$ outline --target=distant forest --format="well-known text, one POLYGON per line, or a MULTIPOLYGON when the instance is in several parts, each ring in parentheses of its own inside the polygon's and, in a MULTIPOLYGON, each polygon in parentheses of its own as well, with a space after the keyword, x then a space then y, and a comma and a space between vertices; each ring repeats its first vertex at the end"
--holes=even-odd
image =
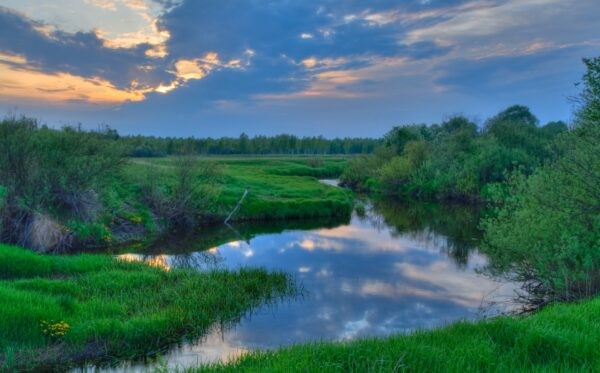
POLYGON ((130 152, 131 157, 158 157, 181 154, 215 155, 274 154, 320 155, 325 154, 369 154, 382 143, 382 139, 362 138, 343 138, 327 139, 323 137, 298 137, 293 135, 283 134, 275 136, 260 136, 250 137, 243 133, 239 137, 203 138, 182 138, 138 136, 120 136, 114 129, 104 129, 103 131, 106 135, 122 142, 130 152))

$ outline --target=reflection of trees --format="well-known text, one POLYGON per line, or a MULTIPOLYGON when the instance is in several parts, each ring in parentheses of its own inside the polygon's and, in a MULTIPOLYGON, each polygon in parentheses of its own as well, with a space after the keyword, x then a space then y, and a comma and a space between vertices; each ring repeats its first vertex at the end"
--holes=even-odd
POLYGON ((170 266, 177 268, 184 268, 200 270, 206 270, 218 268, 224 263, 224 259, 218 252, 206 251, 199 252, 176 254, 170 256, 170 266))
POLYGON ((155 241, 150 245, 142 250, 143 253, 152 254, 180 254, 200 252, 234 241, 249 241, 256 236, 262 234, 280 233, 286 230, 309 230, 321 228, 332 228, 349 223, 349 217, 333 217, 329 218, 321 218, 290 220, 264 221, 259 221, 243 222, 234 224, 233 229, 225 225, 221 225, 206 227, 202 227, 196 231, 177 234, 172 232, 168 235, 155 241))
POLYGON ((381 230, 382 224, 392 228, 392 235, 407 235, 419 241, 423 241, 437 247, 460 266, 465 266, 468 261, 470 252, 476 248, 482 234, 478 227, 480 215, 480 210, 476 207, 453 204, 447 204, 415 202, 404 202, 385 200, 374 200, 372 208, 375 214, 369 214, 369 219, 374 226, 381 230))

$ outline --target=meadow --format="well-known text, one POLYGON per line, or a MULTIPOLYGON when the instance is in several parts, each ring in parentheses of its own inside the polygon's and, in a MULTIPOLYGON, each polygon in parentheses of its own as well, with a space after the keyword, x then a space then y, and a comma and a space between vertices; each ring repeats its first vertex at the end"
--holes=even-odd
MULTIPOLYGON (((349 191, 339 188, 333 188, 318 182, 318 179, 336 178, 340 176, 347 161, 345 157, 283 156, 222 156, 218 157, 194 157, 200 168, 207 169, 211 164, 213 169, 212 182, 216 195, 204 212, 212 220, 222 222, 235 207, 247 188, 249 192, 237 212, 232 217, 232 221, 241 220, 258 220, 291 219, 336 216, 348 216, 352 207, 353 197, 349 191)), ((126 166, 124 171, 125 177, 130 183, 139 185, 148 173, 159 185, 172 186, 176 183, 176 156, 167 158, 133 158, 126 166)))
POLYGON ((88 362, 109 363, 118 359, 137 358, 154 354, 174 344, 200 337, 214 324, 223 325, 236 321, 250 309, 293 293, 294 287, 289 277, 282 273, 269 273, 260 269, 241 269, 237 271, 221 271, 201 272, 172 269, 159 265, 149 266, 143 263, 118 260, 106 255, 45 256, 15 247, 0 245, 0 297, 3 305, 0 309, 0 370, 64 370, 73 365, 88 362))

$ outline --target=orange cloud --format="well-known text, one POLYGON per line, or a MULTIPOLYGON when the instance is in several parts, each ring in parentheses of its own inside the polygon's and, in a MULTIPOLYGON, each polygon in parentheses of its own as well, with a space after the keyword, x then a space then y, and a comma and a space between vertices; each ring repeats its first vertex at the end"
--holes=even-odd
POLYGON ((0 53, 0 63, 9 62, 7 63, 18 64, 23 64, 27 62, 25 57, 21 55, 0 53))
POLYGON ((233 59, 227 62, 222 62, 216 52, 208 52, 202 58, 188 59, 181 59, 175 62, 173 71, 168 71, 175 76, 174 80, 154 86, 142 85, 136 80, 132 81, 128 88, 118 88, 110 81, 97 77, 84 77, 65 72, 50 73, 41 71, 31 67, 25 57, 18 55, 0 53, 0 100, 9 102, 21 99, 46 102, 80 102, 96 104, 117 104, 125 102, 133 102, 145 100, 147 94, 153 92, 165 94, 181 86, 187 81, 202 79, 216 69, 241 69, 250 64, 249 59, 253 54, 246 51, 244 59, 233 59))
MULTIPOLYGON (((282 94, 267 94, 256 96, 260 99, 270 100, 308 98, 322 97, 339 98, 355 98, 364 96, 364 94, 355 90, 343 89, 361 81, 363 79, 352 70, 334 70, 321 72, 314 75, 309 85, 305 90, 298 92, 282 94)), ((304 60, 302 63, 308 68, 316 66, 316 62, 304 60)))
POLYGON ((155 90, 155 91, 160 93, 165 94, 173 90, 179 86, 179 83, 176 81, 174 81, 167 85, 161 83, 155 90))
POLYGON ((199 59, 189 60, 182 59, 175 63, 175 73, 178 78, 184 80, 184 81, 196 79, 201 79, 205 77, 210 71, 213 67, 211 65, 203 63, 199 59))
POLYGON ((146 93, 152 90, 151 88, 118 89, 111 82, 97 77, 87 78, 62 72, 56 73, 48 73, 30 69, 26 67, 24 58, 14 57, 10 60, 4 55, 0 55, 0 100, 10 101, 22 99, 52 102, 65 102, 74 101, 98 104, 112 104, 133 101, 140 101, 144 99, 146 93), (6 63, 7 59, 9 63, 16 61, 17 65, 6 63))
POLYGON ((180 59, 175 62, 173 71, 168 71, 172 74, 177 78, 167 84, 161 83, 154 91, 165 94, 180 86, 190 80, 199 80, 204 78, 213 71, 224 68, 233 69, 241 69, 250 64, 249 59, 255 53, 248 51, 245 52, 246 59, 233 59, 227 62, 222 62, 219 57, 218 53, 214 52, 207 52, 203 57, 191 59, 180 59))

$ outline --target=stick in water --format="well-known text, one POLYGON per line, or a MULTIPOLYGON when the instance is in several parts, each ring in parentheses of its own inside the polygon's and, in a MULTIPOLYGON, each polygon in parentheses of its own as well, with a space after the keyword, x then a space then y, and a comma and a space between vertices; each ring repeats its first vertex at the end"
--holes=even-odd
POLYGON ((225 219, 224 223, 227 224, 228 224, 228 222, 234 214, 238 209, 247 195, 250 189, 246 188, 241 198, 238 203, 235 207, 230 213, 228 217, 225 219))

